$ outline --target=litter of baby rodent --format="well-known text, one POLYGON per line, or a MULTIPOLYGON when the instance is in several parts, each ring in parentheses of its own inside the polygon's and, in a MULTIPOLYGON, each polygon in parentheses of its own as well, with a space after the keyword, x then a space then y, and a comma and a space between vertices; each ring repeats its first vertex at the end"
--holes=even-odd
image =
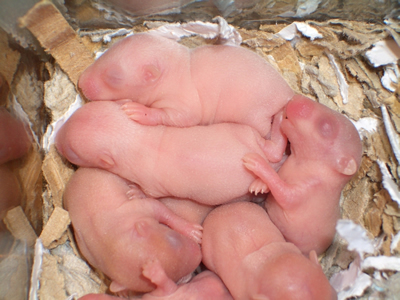
MULTIPOLYGON (((124 14, 110 9, 115 24, 106 29, 76 30, 76 23, 66 20, 56 7, 46 2, 40 11, 49 11, 39 16, 32 10, 24 22, 42 46, 46 53, 24 49, 16 45, 5 32, 0 31, 1 53, 7 53, 7 59, 0 57, 0 72, 10 87, 11 93, 6 106, 28 121, 36 142, 22 162, 22 168, 18 171, 23 192, 22 207, 9 212, 5 222, 17 239, 19 226, 28 226, 29 230, 21 229, 24 234, 35 231, 28 240, 31 247, 37 235, 43 238, 44 247, 37 241, 35 265, 30 297, 42 299, 63 299, 82 296, 89 293, 105 293, 110 283, 102 273, 89 267, 78 251, 69 223, 68 215, 63 209, 63 191, 75 168, 59 155, 54 146, 54 134, 69 114, 84 103, 78 96, 76 86, 79 75, 93 60, 94 54, 105 50, 118 40, 130 34, 149 31, 168 32, 190 49, 200 45, 217 43, 223 40, 229 40, 254 51, 276 68, 295 92, 305 95, 348 117, 359 131, 363 144, 363 156, 360 169, 343 190, 341 198, 341 219, 354 221, 338 222, 338 233, 329 249, 319 257, 324 272, 338 293, 338 298, 375 299, 395 299, 397 292, 399 251, 398 234, 400 229, 399 188, 399 149, 400 115, 398 93, 399 24, 397 19, 390 16, 383 22, 374 23, 351 19, 301 20, 283 23, 251 21, 229 25, 222 19, 192 22, 177 22, 170 17, 160 18, 150 17, 140 25, 126 26, 130 17, 126 17, 122 29, 116 26, 124 14), (49 22, 61 26, 56 33, 39 28, 49 26, 49 22), (386 61, 378 60, 383 57, 389 57, 386 61), (68 33, 68 40, 62 33, 68 33), (243 25, 252 23, 252 27, 243 25), (43 22, 36 22, 39 17, 43 22)), ((83 16, 92 14, 107 23, 87 2, 80 9, 77 5, 74 10, 83 16)), ((15 267, 2 258, 0 266, 0 274, 11 272, 15 267)), ((9 286, 19 286, 24 274, 19 270, 10 280, 9 286)), ((15 243, 12 247, 19 257, 30 257, 33 250, 20 253, 21 244, 15 243)), ((25 299, 28 292, 19 294, 12 299, 25 299)), ((243 8, 241 14, 251 16, 251 9, 243 8)), ((228 15, 225 20, 233 24, 233 17, 228 15)))

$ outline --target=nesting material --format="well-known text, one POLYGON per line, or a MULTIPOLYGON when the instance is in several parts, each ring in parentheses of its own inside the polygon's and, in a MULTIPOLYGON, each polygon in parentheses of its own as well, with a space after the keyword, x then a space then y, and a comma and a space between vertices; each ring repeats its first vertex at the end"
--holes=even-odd
POLYGON ((51 2, 43 1, 37 4, 22 18, 20 20, 21 25, 29 29, 39 41, 44 49, 48 52, 56 59, 58 63, 69 76, 72 82, 76 84, 80 74, 85 68, 93 62, 93 57, 87 49, 82 43, 75 32, 56 7, 51 2), (48 30, 49 26, 52 28, 57 28, 57 30, 48 30), (81 64, 76 64, 76 59, 80 60, 81 64))
POLYGON ((56 207, 53 212, 42 232, 40 236, 44 247, 49 248, 53 248, 57 246, 52 243, 59 240, 66 231, 70 221, 68 212, 63 209, 59 207, 56 207))
POLYGON ((15 238, 26 241, 28 246, 33 247, 37 238, 36 234, 33 229, 25 215, 20 205, 15 208, 8 211, 6 216, 4 219, 4 223, 6 224, 7 228, 15 238))
MULTIPOLYGON (((383 42, 399 49, 398 24, 392 20, 386 25, 334 19, 322 22, 312 21, 298 22, 291 24, 260 24, 257 29, 247 29, 236 26, 232 27, 242 38, 242 46, 251 49, 268 61, 279 71, 293 89, 345 115, 355 124, 363 141, 364 153, 360 170, 346 186, 342 193, 341 204, 342 218, 350 220, 362 228, 363 242, 372 245, 374 250, 361 253, 347 248, 349 241, 338 234, 331 247, 319 258, 325 273, 340 293, 339 299, 378 297, 390 297, 397 294, 400 278, 397 267, 400 256, 399 236, 400 226, 400 208, 397 200, 400 177, 399 161, 400 105, 397 93, 399 89, 398 50, 393 51, 394 59, 377 67, 371 49, 379 50, 383 42)), ((45 135, 49 138, 58 126, 55 122, 64 116, 75 102, 77 93, 75 85, 80 74, 92 61, 96 51, 104 51, 117 40, 128 34, 156 29, 163 31, 165 23, 147 21, 144 25, 114 29, 110 28, 82 32, 78 35, 52 4, 42 1, 22 19, 22 23, 35 35, 45 49, 56 60, 43 63, 38 61, 29 67, 16 66, 22 54, 10 49, 0 33, 0 49, 7 49, 14 61, 12 71, 6 76, 16 100, 27 114, 39 145, 24 162, 23 168, 30 171, 29 175, 21 176, 21 183, 27 190, 23 206, 9 212, 6 222, 15 237, 28 233, 28 244, 33 245, 36 239, 36 234, 29 223, 40 233, 41 226, 44 247, 42 271, 39 275, 40 286, 37 295, 40 299, 65 299, 75 293, 80 296, 90 292, 105 292, 109 283, 105 277, 89 267, 80 256, 75 244, 73 235, 67 227, 69 223, 68 215, 62 208, 62 193, 75 168, 59 156, 51 142, 52 138, 42 139, 45 135), (47 86, 37 72, 32 71, 34 67, 48 73, 47 86), (59 28, 54 33, 45 28, 59 28), (37 206, 37 198, 43 202, 37 206)), ((195 34, 182 36, 180 42, 189 47, 216 42, 218 38, 210 39, 195 34)), ((171 27, 179 28, 179 24, 166 23, 171 27)), ((5 74, 0 60, 0 73, 5 74)))

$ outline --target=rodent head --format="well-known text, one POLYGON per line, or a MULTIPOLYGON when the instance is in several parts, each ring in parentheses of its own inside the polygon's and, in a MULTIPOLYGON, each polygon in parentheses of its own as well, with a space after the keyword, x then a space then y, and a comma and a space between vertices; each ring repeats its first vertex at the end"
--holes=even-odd
POLYGON ((57 150, 72 163, 84 167, 97 167, 108 170, 114 166, 114 162, 113 157, 110 152, 110 147, 106 147, 111 144, 114 136, 113 130, 118 133, 121 129, 114 128, 112 119, 108 120, 108 115, 104 112, 114 109, 119 109, 119 104, 112 102, 107 103, 103 102, 89 102, 77 110, 60 129, 56 136, 55 143, 57 150))
POLYGON ((112 215, 113 224, 109 225, 107 229, 110 233, 109 238, 102 241, 101 253, 98 254, 103 258, 104 264, 99 268, 115 282, 129 290, 140 292, 148 292, 156 288, 150 281, 142 275, 142 267, 147 261, 157 259, 159 260, 168 277, 175 282, 192 272, 199 265, 201 258, 201 251, 199 246, 195 242, 160 223, 152 217, 138 217, 134 215, 138 208, 129 208, 130 203, 128 201, 124 207, 119 208, 117 212, 112 215))
POLYGON ((303 158, 316 159, 324 161, 341 174, 348 176, 354 175, 361 163, 362 147, 361 141, 358 133, 355 127, 346 117, 335 111, 302 95, 295 95, 292 100, 288 103, 286 110, 287 119, 282 122, 282 130, 287 136, 293 151, 297 155, 301 155, 303 158))
POLYGON ((169 73, 174 65, 183 60, 185 52, 188 56, 188 50, 183 46, 174 41, 147 33, 142 33, 127 37, 119 41, 115 44, 81 74, 78 85, 85 97, 92 101, 99 100, 114 100, 129 99, 147 104, 154 100, 151 96, 156 93, 155 89, 164 76, 164 73, 169 73))

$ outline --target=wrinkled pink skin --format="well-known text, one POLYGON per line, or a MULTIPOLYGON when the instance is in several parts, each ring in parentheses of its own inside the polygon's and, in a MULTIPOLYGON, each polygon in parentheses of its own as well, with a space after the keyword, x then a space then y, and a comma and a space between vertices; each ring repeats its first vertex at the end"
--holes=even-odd
MULTIPOLYGON (((145 272, 150 273, 158 288, 152 292, 151 292, 138 297, 131 297, 128 299, 159 300, 233 300, 231 295, 217 275, 209 271, 205 271, 195 276, 190 282, 182 284, 177 284, 169 279, 165 274, 162 269, 152 266, 150 271, 148 266, 145 272)), ((113 300, 122 299, 113 296, 102 294, 89 294, 78 299, 81 300, 113 300)))
POLYGON ((201 226, 189 222, 179 217, 157 200, 149 198, 137 198, 135 189, 125 180, 116 175, 101 169, 87 168, 79 168, 69 181, 64 194, 65 207, 69 212, 75 235, 80 251, 90 264, 99 269, 111 278, 112 282, 110 289, 114 292, 124 292, 128 290, 139 292, 146 292, 151 291, 156 287, 150 281, 142 275, 142 267, 147 261, 157 259, 171 280, 176 281, 194 271, 201 261, 201 252, 198 244, 201 240, 201 226))
POLYGON ((150 293, 144 295, 141 299, 148 300, 166 299, 177 300, 185 300, 189 299, 198 300, 207 300, 211 299, 216 300, 233 300, 233 298, 217 275, 209 271, 205 271, 194 277, 189 283, 177 284, 167 277, 158 260, 150 261, 143 266, 143 275, 151 280, 157 287, 155 290, 150 293))
MULTIPOLYGON (((121 109, 118 103, 111 101, 98 101, 86 104, 74 113, 68 121, 62 127, 56 137, 56 146, 59 152, 74 164, 81 166, 103 168, 139 185, 146 195, 153 198, 172 197, 184 199, 190 199, 206 205, 216 205, 236 200, 249 200, 252 195, 248 192, 250 184, 257 178, 242 165, 242 158, 246 153, 255 152, 263 156, 260 144, 264 141, 256 131, 248 126, 236 124, 216 124, 208 126, 198 126, 186 128, 180 128, 164 126, 144 126, 130 120, 121 109)), ((278 169, 278 164, 273 166, 278 169)))
MULTIPOLYGON (((90 100, 114 100, 131 99, 123 107, 128 115, 134 120, 145 125, 166 125, 182 127, 228 122, 246 124, 256 129, 264 138, 270 132, 272 117, 280 111, 294 94, 288 85, 278 72, 256 53, 242 47, 223 45, 202 46, 192 50, 169 39, 146 33, 126 38, 114 45, 93 64, 84 71, 79 80, 79 86, 85 96, 90 100)), ((285 144, 274 159, 277 163, 281 158, 285 144)))
MULTIPOLYGON (((223 283, 215 273, 209 271, 205 271, 195 276, 189 283, 177 284, 167 276, 158 261, 150 261, 144 265, 143 272, 144 276, 152 280, 152 281, 157 287, 155 290, 142 296, 136 297, 131 297, 128 299, 159 300, 234 300, 226 288, 223 283)), ((122 299, 113 296, 101 294, 90 294, 80 298, 80 300, 111 300, 122 299)))
POLYGON ((31 140, 26 131, 23 123, 15 118, 4 108, 0 107, 0 164, 19 158, 26 154, 29 149, 31 145, 31 140))
MULTIPOLYGON (((295 244, 305 255, 314 249, 319 255, 325 251, 332 241, 335 233, 335 226, 340 214, 339 202, 342 189, 345 185, 357 171, 360 165, 362 153, 362 145, 357 130, 347 118, 323 105, 313 101, 303 96, 297 95, 289 102, 286 111, 287 119, 283 120, 281 126, 283 132, 290 142, 291 153, 278 172, 270 168, 266 161, 256 154, 249 154, 244 157, 245 166, 269 186, 271 192, 266 201, 265 207, 273 223, 280 229, 286 240, 295 244)), ((257 186, 250 189, 257 190, 257 186)))
POLYGON ((235 300, 279 300, 283 299, 320 300, 336 299, 336 294, 325 276, 314 252, 310 253, 310 259, 303 255, 299 249, 291 243, 286 242, 281 233, 271 221, 263 208, 251 202, 238 202, 220 206, 213 210, 204 221, 203 242, 202 247, 203 261, 207 268, 216 273, 224 283, 235 300))
POLYGON ((158 200, 160 201, 177 215, 187 220, 192 223, 198 224, 202 224, 205 218, 208 214, 215 206, 205 205, 191 200, 167 197, 168 198, 162 198, 158 200))

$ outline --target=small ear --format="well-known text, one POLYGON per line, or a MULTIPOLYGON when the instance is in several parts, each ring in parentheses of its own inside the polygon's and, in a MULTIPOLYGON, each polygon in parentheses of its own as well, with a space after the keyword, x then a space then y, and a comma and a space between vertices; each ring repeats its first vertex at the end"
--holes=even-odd
POLYGON ((122 291, 126 290, 126 287, 123 286, 115 281, 112 281, 109 288, 111 292, 116 293, 118 293, 122 291))
POLYGON ((155 65, 151 64, 148 64, 143 66, 143 71, 144 81, 147 82, 153 82, 157 80, 161 75, 161 72, 159 68, 155 65))
POLYGON ((357 172, 358 168, 357 164, 354 158, 350 157, 342 157, 337 160, 336 169, 339 173, 346 175, 353 175, 357 172))
POLYGON ((99 163, 101 168, 106 169, 106 170, 111 168, 114 167, 115 163, 112 157, 109 155, 105 153, 101 153, 99 156, 99 163))
POLYGON ((320 266, 320 264, 318 260, 317 254, 315 250, 311 250, 309 254, 309 257, 310 261, 318 266, 320 266))

